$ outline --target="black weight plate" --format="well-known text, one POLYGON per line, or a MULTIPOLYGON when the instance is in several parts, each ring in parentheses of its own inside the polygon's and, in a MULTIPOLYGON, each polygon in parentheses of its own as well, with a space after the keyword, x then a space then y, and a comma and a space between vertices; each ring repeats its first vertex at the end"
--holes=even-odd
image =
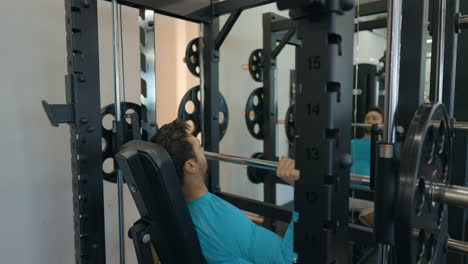
MULTIPOLYGON (((102 161, 103 163, 110 158, 114 159, 114 155, 119 150, 114 150, 113 133, 112 129, 108 129, 104 127, 103 120, 107 115, 111 115, 115 121, 115 109, 114 104, 110 104, 101 109, 102 142, 102 161)), ((137 104, 128 102, 121 103, 121 112, 124 114, 131 112, 133 112, 137 114, 139 118, 139 123, 141 123, 141 106, 137 104)), ((131 140, 132 130, 132 126, 125 119, 124 126, 124 142, 131 140)), ((117 182, 117 177, 115 171, 108 173, 103 170, 103 176, 104 180, 115 183, 117 182)), ((124 121, 124 119, 121 120, 124 121)))
POLYGON ((293 143, 295 139, 296 130, 295 125, 295 107, 293 103, 292 105, 290 105, 286 113, 285 120, 285 131, 287 138, 290 143, 293 143))
POLYGON ((263 101, 264 95, 264 88, 256 88, 249 96, 246 104, 245 111, 245 121, 249 132, 253 137, 257 139, 262 140, 264 136, 263 129, 264 120, 263 115, 264 105, 263 101))
POLYGON ((199 42, 200 38, 196 38, 189 42, 189 43, 186 48, 185 58, 184 60, 189 70, 194 76, 199 77, 200 75, 200 67, 199 54, 200 56, 199 49, 199 42))
MULTIPOLYGON (((201 131, 201 114, 200 91, 200 86, 196 86, 188 91, 183 97, 179 106, 178 113, 178 119, 184 121, 193 121, 193 128, 192 135, 196 137, 201 131), (192 103, 192 109, 187 109, 189 103, 192 103)), ((229 114, 227 104, 225 98, 219 93, 219 104, 218 108, 219 112, 219 122, 220 140, 222 140, 227 130, 229 121, 229 114)))
POLYGON ((261 49, 257 49, 252 52, 249 57, 249 64, 248 62, 249 68, 249 72, 251 76, 255 81, 259 82, 263 82, 263 50, 261 49))
POLYGON ((452 137, 453 133, 446 109, 443 104, 423 104, 417 110, 410 124, 401 153, 401 160, 398 181, 398 189, 396 216, 396 245, 397 263, 439 263, 445 256, 448 236, 447 231, 447 205, 433 201, 432 188, 435 184, 445 186, 449 183, 452 137))
MULTIPOLYGON (((263 183, 266 175, 267 175, 268 172, 266 170, 248 166, 247 169, 247 175, 249 179, 252 183, 258 184, 259 183, 263 183)), ((263 153, 259 152, 252 154, 251 158, 259 159, 263 159, 263 153)))

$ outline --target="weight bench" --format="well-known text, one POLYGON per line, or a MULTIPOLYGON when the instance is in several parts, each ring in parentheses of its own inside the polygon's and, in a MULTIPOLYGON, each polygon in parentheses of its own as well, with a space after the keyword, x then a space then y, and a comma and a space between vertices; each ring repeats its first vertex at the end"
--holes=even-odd
POLYGON ((201 264, 206 262, 202 254, 195 228, 185 202, 177 175, 172 161, 169 155, 161 146, 145 141, 133 140, 123 146, 121 151, 114 156, 123 174, 140 214, 141 218, 129 229, 129 237, 133 240, 139 264, 149 264, 157 263, 157 256, 163 264, 178 264, 182 263, 201 264))

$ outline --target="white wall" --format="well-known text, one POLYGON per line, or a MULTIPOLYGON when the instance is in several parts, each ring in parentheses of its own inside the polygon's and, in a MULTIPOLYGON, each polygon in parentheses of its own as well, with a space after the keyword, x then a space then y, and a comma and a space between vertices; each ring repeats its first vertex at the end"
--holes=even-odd
POLYGON ((355 35, 354 58, 355 63, 364 63, 377 64, 384 54, 384 52, 386 49, 386 29, 378 29, 373 31, 362 31, 355 35))
MULTIPOLYGON (((74 263, 74 247, 72 195, 69 132, 68 126, 62 124, 58 129, 50 126, 40 102, 44 98, 50 103, 65 103, 64 76, 66 72, 65 19, 64 2, 55 0, 34 1, 30 0, 17 0, 3 2, 0 11, 0 77, 1 83, 0 108, 1 112, 0 163, 2 181, 0 185, 0 259, 1 264, 20 263, 36 263, 53 264, 74 263)), ((158 81, 158 119, 161 124, 175 119, 178 104, 186 89, 194 80, 186 74, 186 68, 182 61, 183 53, 188 40, 186 23, 158 15, 156 19, 158 47, 157 57, 158 81)), ((123 8, 124 31, 126 95, 128 101, 139 102, 139 90, 138 11, 130 8, 123 8)), ((101 87, 101 101, 104 106, 113 102, 112 32, 111 28, 110 3, 99 0, 99 20, 101 87)), ((116 184, 105 183, 104 193, 105 197, 106 253, 107 263, 118 263, 117 203, 116 184)), ((133 201, 125 188, 125 230, 129 228, 138 217, 133 201)), ((126 239, 127 263, 137 263, 131 241, 126 239)))
POLYGON ((0 91, 0 121, 1 125, 0 140, 0 173, 1 177, 0 188, 0 262, 5 264, 22 263, 72 263, 74 255, 72 201, 69 137, 68 127, 52 128, 42 110, 41 99, 46 99, 50 102, 64 102, 64 77, 66 67, 64 9, 63 1, 48 0, 40 1, 17 0, 15 1, 3 1, 0 10, 0 91))

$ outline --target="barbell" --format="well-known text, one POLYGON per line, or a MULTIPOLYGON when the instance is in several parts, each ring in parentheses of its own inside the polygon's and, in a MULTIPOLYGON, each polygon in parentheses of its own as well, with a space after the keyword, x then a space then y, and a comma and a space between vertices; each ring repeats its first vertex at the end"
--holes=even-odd
MULTIPOLYGON (((444 203, 462 208, 468 209, 468 188, 454 185, 432 184, 434 185, 426 185, 429 191, 428 192, 432 199, 437 202, 444 203)), ((272 171, 276 171, 279 162, 238 156, 205 151, 204 154, 208 160, 225 162, 245 166, 263 169, 272 171)), ((350 181, 352 184, 364 186, 368 187, 370 184, 370 176, 356 174, 350 173, 350 181)))

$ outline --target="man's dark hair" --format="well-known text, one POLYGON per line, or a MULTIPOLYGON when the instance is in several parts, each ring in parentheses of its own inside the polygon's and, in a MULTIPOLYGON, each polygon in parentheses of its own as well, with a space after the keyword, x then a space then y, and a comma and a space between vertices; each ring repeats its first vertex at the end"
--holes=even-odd
POLYGON ((188 137, 191 135, 189 125, 184 121, 176 120, 168 124, 163 125, 157 132, 150 140, 151 142, 159 145, 163 147, 168 153, 173 161, 177 174, 183 185, 184 174, 183 167, 187 160, 192 159, 197 160, 193 150, 193 145, 188 141, 188 137))
POLYGON ((383 118, 383 110, 379 107, 374 107, 376 106, 372 107, 369 108, 367 113, 371 112, 373 111, 379 113, 383 118))

